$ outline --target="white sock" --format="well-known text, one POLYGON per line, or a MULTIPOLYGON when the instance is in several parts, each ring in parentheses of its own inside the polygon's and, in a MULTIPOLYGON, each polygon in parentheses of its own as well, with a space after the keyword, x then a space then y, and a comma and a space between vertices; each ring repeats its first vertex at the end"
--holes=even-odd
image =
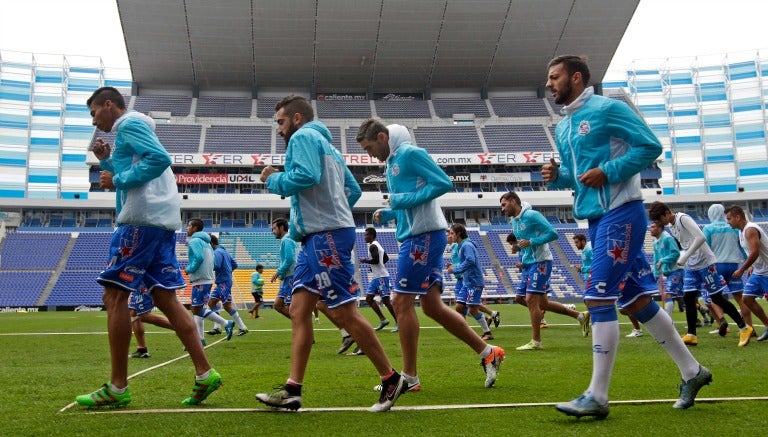
POLYGON ((216 312, 208 310, 208 311, 204 313, 203 318, 205 318, 213 321, 221 325, 221 326, 225 326, 229 323, 228 322, 218 314, 216 312))
POLYGON ((598 403, 603 404, 608 403, 608 390, 616 355, 620 334, 618 320, 603 322, 593 322, 591 327, 592 333, 593 355, 593 366, 592 377, 588 391, 598 403))
POLYGON ((113 384, 110 381, 109 388, 111 392, 118 394, 124 394, 127 389, 127 386, 123 388, 118 388, 113 384))
POLYGON ((247 329, 237 311, 237 310, 233 309, 233 311, 229 313, 232 318, 233 319, 240 330, 245 330, 247 329))
POLYGON ((198 381, 202 381, 207 379, 210 375, 210 369, 204 373, 200 375, 196 375, 195 379, 198 381))
POLYGON ((205 339, 204 334, 204 320, 201 316, 196 315, 193 317, 200 339, 203 340, 205 339))
POLYGON ((672 301, 666 301, 664 304, 664 310, 670 317, 674 310, 674 306, 675 304, 674 300, 670 300, 672 301))
POLYGON ((684 381, 687 381, 697 375, 699 370, 699 364, 685 345, 680 336, 674 327, 671 317, 664 311, 657 311, 655 315, 647 322, 643 324, 648 331, 654 338, 667 352, 673 359, 679 368, 684 381))
POLYGON ((475 316, 474 316, 479 325, 483 331, 483 333, 489 332, 491 330, 490 329, 484 317, 483 313, 477 312, 479 313, 475 316))
POLYGON ((488 357, 492 351, 492 347, 489 343, 485 348, 480 354, 480 358, 484 359, 488 357))
POLYGON ((340 328, 339 331, 342 337, 344 338, 349 336, 350 335, 344 328, 340 328))

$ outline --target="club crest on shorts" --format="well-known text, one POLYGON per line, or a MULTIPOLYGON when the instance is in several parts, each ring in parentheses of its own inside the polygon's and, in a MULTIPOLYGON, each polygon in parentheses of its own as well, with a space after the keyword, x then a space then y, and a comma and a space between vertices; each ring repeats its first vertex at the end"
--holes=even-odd
POLYGON ((341 268, 341 263, 337 255, 330 251, 323 251, 321 250, 316 252, 318 263, 323 266, 327 269, 341 268))

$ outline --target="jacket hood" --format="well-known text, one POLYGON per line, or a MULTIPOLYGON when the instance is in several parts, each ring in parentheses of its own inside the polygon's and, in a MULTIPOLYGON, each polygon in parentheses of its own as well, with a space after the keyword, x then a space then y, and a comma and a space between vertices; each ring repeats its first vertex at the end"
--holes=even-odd
POLYGON ((153 131, 154 131, 156 127, 156 123, 152 118, 145 114, 138 112, 134 110, 129 110, 131 111, 127 111, 115 121, 112 130, 117 131, 120 124, 126 120, 131 118, 135 118, 143 122, 153 131))
POLYGON ((720 204, 714 204, 709 207, 708 212, 708 217, 711 222, 722 221, 726 221, 724 205, 720 204))
POLYGON ((413 144, 411 138, 410 133, 407 127, 397 124, 392 124, 387 126, 389 136, 390 156, 394 155, 399 147, 403 144, 408 143, 413 144))
POLYGON ((300 128, 305 128, 314 130, 320 133, 329 143, 333 143, 332 135, 329 129, 323 124, 317 121, 312 121, 305 124, 300 128))
POLYGON ((521 203, 521 209, 520 213, 516 216, 513 218, 518 219, 519 219, 525 211, 531 209, 531 205, 527 202, 523 201, 521 203))
POLYGON ((198 238, 210 244, 211 239, 209 234, 203 231, 199 231, 194 233, 191 237, 192 238, 198 238))

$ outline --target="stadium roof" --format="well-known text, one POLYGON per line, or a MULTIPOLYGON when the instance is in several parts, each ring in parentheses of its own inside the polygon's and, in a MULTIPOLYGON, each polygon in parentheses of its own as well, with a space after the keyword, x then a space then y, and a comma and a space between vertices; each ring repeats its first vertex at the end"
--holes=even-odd
POLYGON ((141 87, 197 86, 201 89, 299 88, 319 92, 422 92, 429 89, 533 89, 546 81, 546 63, 555 55, 569 53, 588 55, 595 82, 602 78, 640 0, 218 0, 117 0, 134 81, 141 87))

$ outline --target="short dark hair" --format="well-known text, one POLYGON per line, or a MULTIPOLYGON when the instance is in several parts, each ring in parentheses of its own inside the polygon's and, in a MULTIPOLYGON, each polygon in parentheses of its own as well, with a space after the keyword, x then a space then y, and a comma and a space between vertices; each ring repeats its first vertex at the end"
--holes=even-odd
POLYGON ((584 234, 578 233, 580 234, 575 234, 573 237, 574 240, 577 240, 586 242, 587 240, 586 236, 584 234))
POLYGON ((263 270, 264 268, 265 267, 261 264, 257 264, 256 269, 257 270, 263 270))
POLYGON ((375 140, 379 133, 385 133, 389 136, 388 128, 380 121, 372 118, 364 121, 360 126, 358 132, 356 136, 356 140, 358 143, 364 140, 375 140))
POLYGON ((514 200, 519 204, 521 204, 521 201, 519 197, 515 192, 510 191, 506 193, 505 193, 501 196, 500 200, 514 200))
POLYGON ((202 231, 204 228, 204 223, 201 219, 194 218, 189 221, 189 225, 190 225, 198 231, 202 231))
POLYGON ((651 205, 648 212, 649 219, 652 221, 658 221, 668 211, 672 212, 669 207, 664 203, 660 201, 654 201, 651 205))
POLYGON ((287 116, 291 117, 296 113, 300 113, 306 122, 312 121, 314 118, 314 111, 310 103, 304 97, 291 94, 285 97, 278 102, 275 107, 275 112, 279 111, 282 108, 287 116))
POLYGON ((373 227, 369 227, 365 229, 365 234, 371 234, 374 238, 377 236, 377 232, 375 228, 373 227))
POLYGON ((274 220, 273 220, 272 224, 277 226, 277 227, 281 228, 285 231, 288 231, 289 227, 288 221, 286 219, 282 218, 278 218, 274 220))
POLYGON ((517 242, 517 239, 514 233, 512 232, 511 232, 507 235, 506 240, 511 246, 517 242))
POLYGON ((589 83, 590 73, 587 63, 587 56, 571 55, 561 55, 552 59, 549 63, 547 68, 557 65, 562 64, 569 75, 570 76, 577 72, 582 74, 582 82, 585 86, 589 83))
POLYGON ((744 211, 740 206, 736 205, 730 205, 725 211, 726 215, 727 214, 735 215, 741 218, 746 219, 746 215, 744 211))
POLYGON ((213 247, 213 245, 218 245, 219 244, 217 236, 211 233, 209 233, 210 239, 210 243, 213 247))
POLYGON ((465 226, 459 223, 455 223, 451 225, 451 229, 455 235, 456 235, 462 239, 468 239, 468 235, 465 226))
POLYGON ((107 86, 96 89, 86 103, 89 108, 94 103, 100 106, 104 104, 105 101, 110 100, 120 109, 126 109, 124 98, 120 92, 114 87, 107 86))

